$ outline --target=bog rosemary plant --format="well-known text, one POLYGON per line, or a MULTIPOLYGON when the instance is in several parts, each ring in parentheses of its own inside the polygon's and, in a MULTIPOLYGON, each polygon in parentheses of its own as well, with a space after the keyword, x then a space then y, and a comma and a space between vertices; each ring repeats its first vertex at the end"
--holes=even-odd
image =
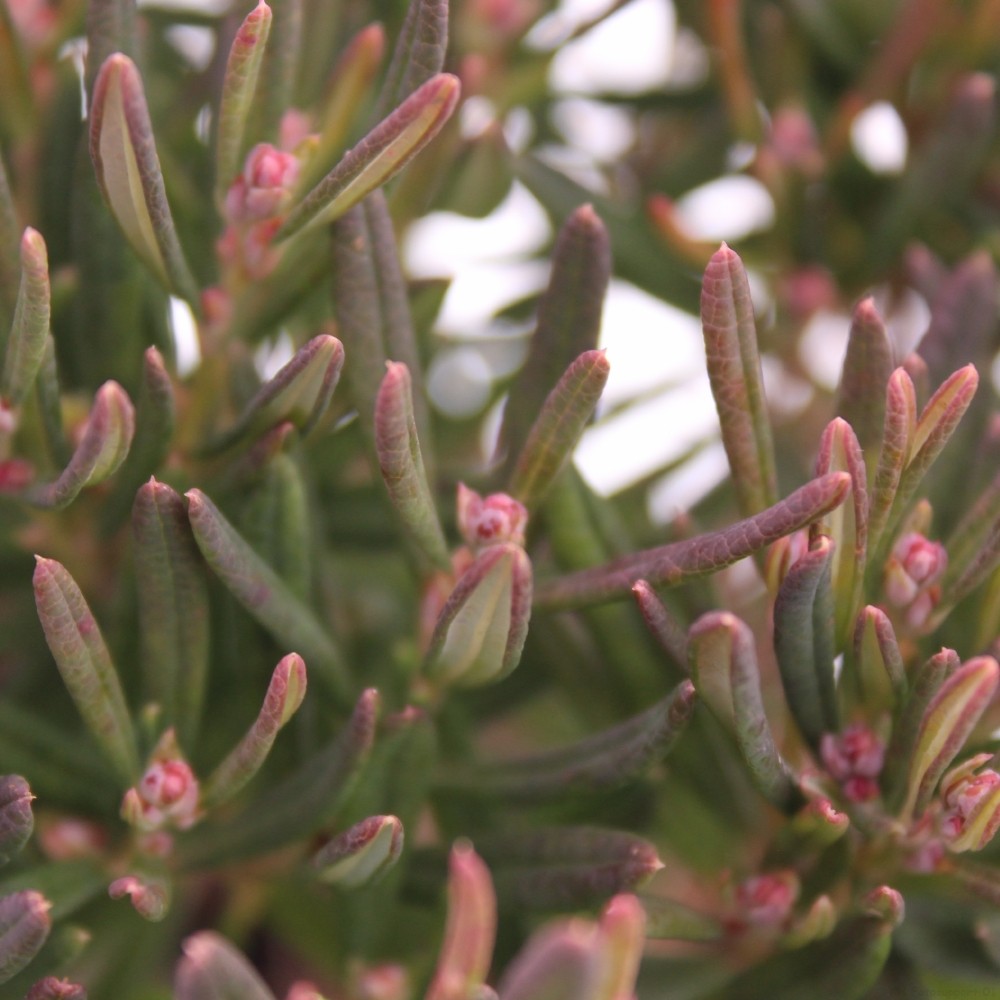
POLYGON ((1000 697, 1000 483, 992 367, 997 346, 997 172, 992 77, 1000 38, 994 4, 905 0, 891 5, 676 2, 673 13, 709 70, 619 103, 638 125, 623 162, 586 188, 543 151, 561 109, 544 76, 559 45, 545 46, 541 6, 522 0, 464 4, 450 23, 446 0, 383 4, 288 0, 209 11, 115 0, 0 0, 0 917, 0 996, 36 1000, 488 1000, 939 997, 1000 992, 1000 697), (671 304, 698 310, 729 478, 664 529, 645 513, 645 482, 610 501, 591 490, 571 460, 615 364, 600 344, 602 306, 613 271, 671 304), (557 223, 546 290, 508 313, 525 324, 482 341, 502 357, 489 402, 506 404, 488 447, 481 416, 452 420, 435 407, 426 372, 445 345, 433 325, 446 283, 408 278, 398 237, 432 208, 486 216, 518 178, 557 223), (691 236, 673 199, 720 172, 728 150, 772 197, 774 225, 745 241, 755 292, 738 251, 691 236), (860 110, 892 99, 915 143, 898 176, 876 175, 850 141, 860 110), (802 334, 815 311, 854 303, 836 390, 822 389, 802 334), (912 346, 883 317, 906 290, 927 302, 930 320, 912 346), (179 365, 168 314, 191 313, 201 361, 179 365), (764 370, 805 392, 793 418, 765 394, 764 370), (509 150, 503 120, 514 108, 534 119, 537 134, 509 150), (469 95, 492 108, 494 123, 476 133, 458 112, 469 95), (182 54, 192 28, 213 47, 202 65, 182 54), (292 345, 276 372, 259 360, 278 341, 292 345))

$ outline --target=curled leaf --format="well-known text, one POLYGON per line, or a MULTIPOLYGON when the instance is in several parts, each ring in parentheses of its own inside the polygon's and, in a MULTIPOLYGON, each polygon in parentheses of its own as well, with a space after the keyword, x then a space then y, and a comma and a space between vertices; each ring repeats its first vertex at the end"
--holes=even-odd
POLYGON ((0 377, 0 394, 9 405, 18 406, 25 400, 41 367, 49 334, 51 305, 47 249, 42 235, 29 227, 23 234, 20 245, 21 276, 13 323, 6 344, 2 373, 0 377))
POLYGON ((361 821, 329 841, 313 856, 312 863, 322 881, 349 888, 354 888, 373 881, 394 865, 402 852, 404 836, 402 823, 394 816, 373 816, 361 821))
POLYGON ((170 892, 167 883, 159 879, 127 875, 119 878, 112 882, 108 889, 109 896, 113 899, 120 899, 127 896, 136 912, 145 919, 155 923, 164 919, 168 912, 170 901, 170 892))

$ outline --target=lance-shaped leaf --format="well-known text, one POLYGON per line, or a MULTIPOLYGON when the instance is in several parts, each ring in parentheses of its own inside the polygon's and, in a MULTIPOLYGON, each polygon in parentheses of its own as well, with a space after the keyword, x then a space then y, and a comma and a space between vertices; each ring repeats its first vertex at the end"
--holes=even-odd
POLYGON ((874 464, 882 437, 885 415, 886 387, 893 369, 892 350, 884 323, 871 297, 860 301, 854 310, 838 395, 837 412, 853 429, 869 463, 874 464))
POLYGON ((471 686, 495 682, 506 676, 517 666, 526 636, 531 608, 532 573, 530 560, 522 548, 513 542, 487 546, 464 573, 449 596, 438 618, 425 659, 424 669, 427 676, 437 684, 471 686))
POLYGON ((125 55, 116 52, 104 62, 95 84, 90 113, 90 149, 100 187, 113 215, 136 253, 164 286, 197 309, 198 297, 175 230, 167 199, 148 110, 140 76, 135 64, 125 55))
POLYGON ((311 835, 335 817, 352 790, 373 745, 380 702, 376 689, 366 689, 360 696, 350 719, 341 733, 295 771, 269 788, 234 815, 215 825, 203 824, 191 833, 180 849, 180 863, 188 870, 225 864, 251 854, 262 853, 311 835))
POLYGON ((344 361, 344 348, 338 338, 322 333, 308 342, 254 395, 233 427, 209 447, 210 452, 224 448, 243 437, 257 435, 285 422, 295 424, 304 435, 313 427, 326 410, 337 384, 344 361))
POLYGON ((651 894, 639 894, 646 916, 646 937, 654 940, 715 941, 724 937, 725 931, 720 919, 663 896, 651 894))
POLYGON ((374 421, 375 444, 382 477, 405 532, 425 559, 432 565, 449 572, 451 564, 448 548, 434 503, 423 462, 413 407, 410 374, 405 364, 390 361, 376 399, 374 421))
POLYGON ((33 959, 44 943, 51 929, 50 904, 41 893, 29 889, 0 898, 0 983, 7 982, 33 959))
POLYGON ((336 154, 341 150, 349 128, 365 102, 369 89, 381 62, 386 44, 385 31, 381 24, 373 23, 360 30, 347 45, 330 74, 321 108, 321 117, 316 144, 301 167, 295 190, 297 195, 304 194, 314 186, 333 164, 336 154))
POLYGON ((166 723, 174 725, 187 746, 199 728, 209 656, 208 594, 201 559, 191 531, 184 500, 169 486, 152 479, 137 492, 132 514, 132 529, 135 542, 135 568, 139 607, 141 659, 148 692, 160 706, 166 723))
POLYGON ((69 505, 85 487, 102 482, 115 472, 127 456, 135 430, 135 417, 133 405, 125 392, 118 383, 109 380, 99 388, 82 434, 68 465, 54 482, 33 486, 24 496, 30 503, 43 508, 60 509, 69 505))
POLYGON ((174 983, 174 1000, 275 1000, 274 994, 269 990, 247 959, 231 944, 219 935, 210 931, 203 931, 186 939, 182 944, 184 955, 177 967, 174 983))
POLYGON ((343 699, 350 688, 350 682, 335 644, 309 607, 304 604, 244 540, 209 499, 199 489, 187 492, 189 520, 198 546, 209 565, 244 607, 281 643, 301 649, 303 656, 330 685, 333 692, 343 699))
POLYGON ((538 909, 573 909, 592 905, 620 892, 633 891, 663 867, 652 844, 632 834, 614 830, 565 826, 495 834, 477 840, 480 853, 492 872, 498 895, 505 904, 515 908, 538 909))
POLYGON ((8 404, 19 406, 25 399, 33 384, 41 366, 49 333, 51 306, 47 252, 45 242, 40 233, 30 227, 24 232, 20 245, 21 276, 13 323, 6 344, 2 374, 0 378, 0 394, 8 404))
POLYGON ((375 117, 382 118, 420 86, 443 69, 448 40, 448 0, 411 0, 377 101, 375 117))
POLYGON ((527 357, 510 389, 500 436, 500 446, 505 455, 508 477, 522 453, 530 431, 549 396, 566 370, 580 355, 597 348, 603 304, 611 273, 610 239, 605 225, 589 203, 574 210, 561 228, 552 255, 552 270, 548 286, 539 304, 536 328, 530 342, 527 357))
POLYGON ((18 293, 20 268, 19 241, 20 227, 3 157, 0 157, 0 331, 12 318, 15 310, 18 293))
POLYGON ((779 590, 774 606, 774 645, 786 698, 797 723, 811 746, 817 749, 822 734, 839 730, 838 711, 834 678, 833 612, 830 579, 830 567, 833 551, 829 539, 821 536, 815 545, 791 567, 779 590))
POLYGON ((966 662, 945 680, 927 706, 920 723, 907 780, 907 792, 902 814, 906 818, 921 813, 928 803, 937 783, 963 745, 1000 684, 1000 666, 992 657, 980 656, 966 662))
POLYGON ((609 959, 596 927, 591 923, 579 920, 562 922, 544 927, 533 935, 505 971, 498 987, 501 1000, 604 1000, 602 988, 611 973, 609 959))
POLYGON ((766 997, 770 1000, 802 1000, 804 984, 808 984, 808 995, 815 1000, 859 1000, 868 995, 883 969, 891 947, 893 930, 902 921, 904 912, 903 897, 896 890, 883 886, 869 893, 861 912, 844 918, 830 935, 799 948, 781 951, 730 981, 717 995, 720 1000, 741 1000, 752 997, 766 997), (824 974, 816 976, 820 968, 824 974))
POLYGON ((4 863, 13 855, 21 850, 31 835, 34 824, 34 820, 31 803, 34 797, 27 782, 18 775, 0 775, 0 864, 4 863))
POLYGON ((722 431, 722 437, 742 513, 748 517, 775 503, 777 496, 774 454, 758 352, 754 316, 746 274, 739 256, 725 244, 713 255, 705 271, 701 299, 701 314, 708 372, 722 431))
POLYGON ((916 423, 916 392, 911 378, 903 368, 898 368, 891 374, 886 390, 885 418, 880 452, 871 493, 868 522, 869 526, 869 547, 876 555, 869 565, 873 568, 881 566, 889 537, 883 538, 903 471, 909 460, 916 423))
POLYGON ((278 733, 300 707, 306 691, 306 668, 302 658, 297 653, 289 653, 279 662, 274 671, 260 711, 257 718, 241 741, 216 768, 203 785, 201 800, 203 808, 208 809, 232 798, 258 771, 266 759, 278 733))
POLYGON ((729 612, 709 612, 697 620, 689 631, 688 646, 693 677, 699 694, 723 725, 733 733, 755 786, 767 799, 781 809, 790 810, 801 805, 801 797, 793 774, 776 747, 764 708, 753 634, 746 624, 729 612))
POLYGON ((687 636, 683 628, 646 580, 638 580, 632 588, 632 592, 645 624, 659 645, 683 671, 688 671, 688 662, 687 636))
POLYGON ((961 598, 953 596, 953 589, 958 588, 963 596, 968 593, 986 577, 993 560, 1000 528, 1000 475, 988 485, 949 536, 945 545, 948 556, 948 565, 941 582, 943 600, 953 604, 961 598), (989 554, 983 559, 984 552, 989 554))
POLYGON ((484 983, 492 961, 497 919, 495 894, 489 870, 467 841, 459 841, 452 848, 449 862, 447 922, 436 971, 425 1000, 452 1000, 473 995, 473 991, 484 983))
POLYGON ((873 719, 882 711, 893 711, 901 704, 907 693, 908 685, 903 658, 891 621, 882 609, 870 605, 863 608, 857 617, 852 645, 843 667, 842 686, 851 693, 853 703, 863 706, 873 719))
POLYGON ((404 836, 403 825, 396 816, 372 816, 354 825, 325 844, 313 857, 311 863, 322 881, 348 888, 354 888, 370 882, 382 875, 397 862, 403 848, 404 836))
POLYGON ((431 78, 366 135, 300 203, 291 210, 276 237, 285 238, 304 228, 333 221, 395 175, 436 135, 455 109, 461 87, 456 77, 443 73, 431 78))
POLYGON ((693 685, 686 679, 667 697, 646 711, 616 726, 569 746, 528 757, 475 768, 448 772, 440 787, 474 793, 508 802, 531 802, 582 793, 605 792, 633 780, 655 762, 665 758, 682 734, 693 713, 697 699, 693 685))
POLYGON ((71 451, 63 425, 60 390, 56 364, 54 340, 51 334, 47 337, 42 363, 35 384, 42 435, 47 454, 52 464, 61 467, 67 464, 71 456, 71 451))
POLYGON ((571 364, 547 398, 527 438, 514 470, 508 491, 530 510, 538 506, 554 480, 568 460, 596 406, 608 378, 610 367, 603 350, 585 352, 571 364))
POLYGON ((97 623, 79 588, 67 570, 57 561, 37 556, 33 581, 37 610, 47 642, 68 690, 84 722, 113 766, 117 776, 126 785, 132 785, 138 776, 139 762, 132 725, 119 680, 97 623))
POLYGON ((128 898, 136 912, 145 919, 151 922, 158 922, 164 919, 169 911, 171 894, 169 884, 162 879, 145 876, 127 875, 114 880, 108 887, 108 895, 113 899, 128 898))
POLYGON ((247 120, 256 89, 272 19, 271 9, 264 0, 259 0, 258 4, 246 17, 237 31, 230 49, 223 81, 218 117, 216 151, 216 201, 219 206, 223 205, 228 187, 240 170, 247 120))
POLYGON ((812 526, 812 534, 828 534, 834 545, 834 557, 831 567, 831 585, 833 590, 835 611, 834 636, 837 650, 845 648, 849 640, 857 610, 861 603, 867 554, 869 500, 867 490, 867 477, 864 454, 850 424, 838 417, 829 424, 821 437, 815 472, 819 475, 835 471, 847 471, 851 478, 851 502, 842 504, 829 513, 822 524, 812 526))
POLYGON ((600 916, 598 927, 602 948, 607 957, 605 977, 595 994, 595 1000, 623 1000, 634 995, 636 982, 645 942, 646 917, 643 906, 635 895, 626 893, 615 896, 606 905, 600 916))
POLYGON ((713 573, 766 547, 778 539, 808 525, 844 501, 850 485, 848 473, 838 472, 821 477, 806 484, 772 507, 725 529, 621 557, 603 566, 594 567, 543 583, 536 590, 536 606, 555 609, 596 604, 625 597, 640 578, 655 586, 676 586, 696 577, 713 573))

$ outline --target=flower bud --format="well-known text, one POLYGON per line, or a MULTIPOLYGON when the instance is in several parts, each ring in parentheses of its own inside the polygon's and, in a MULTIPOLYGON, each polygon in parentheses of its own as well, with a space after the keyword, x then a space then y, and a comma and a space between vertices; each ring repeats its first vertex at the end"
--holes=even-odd
POLYGON ((149 765, 136 786, 127 791, 123 800, 121 812, 124 819, 141 830, 152 831, 168 826, 183 830, 192 826, 199 818, 200 787, 197 780, 177 745, 173 729, 168 729, 161 738, 153 754, 149 765))
POLYGON ((288 201, 290 191, 298 177, 299 165, 298 159, 293 154, 281 151, 265 142, 254 147, 247 156, 242 174, 234 181, 226 195, 225 210, 227 221, 234 223, 256 222, 277 216, 288 201))
POLYGON ((884 586, 887 599, 894 607, 906 611, 906 622, 913 627, 919 627, 926 623, 940 599, 940 588, 935 585, 947 569, 947 552, 940 543, 930 541, 919 532, 909 532, 901 537, 894 546, 885 568, 884 586))
POLYGON ((76 859, 97 859, 107 847, 108 838, 106 829, 96 822, 76 817, 60 817, 43 823, 40 828, 38 838, 42 850, 49 859, 56 861, 64 861, 76 859))
POLYGON ((457 490, 457 518, 459 530, 469 546, 474 550, 491 545, 510 542, 519 545, 523 545, 528 516, 526 508, 518 501, 504 493, 496 493, 485 497, 459 483, 457 490))
POLYGON ((939 793, 945 807, 939 822, 940 833, 949 850, 956 852, 980 850, 988 844, 1000 826, 1000 775, 990 767, 975 773, 983 764, 992 759, 992 755, 984 753, 977 755, 948 772, 942 779, 939 793))
POLYGON ((359 822, 327 843, 313 858, 312 863, 323 881, 351 888, 356 887, 384 874, 398 859, 403 848, 404 834, 402 822, 394 816, 373 816, 359 822))
POLYGON ((24 1000, 87 1000, 87 993, 83 986, 64 979, 58 979, 53 976, 48 976, 32 985, 25 995, 24 1000))
POLYGON ((840 784, 845 798, 852 802, 869 801, 879 796, 878 777, 882 769, 885 756, 885 745, 872 730, 863 724, 858 723, 847 727, 841 734, 825 733, 821 739, 820 753, 827 770, 840 784))
POLYGON ((17 775, 0 776, 0 865, 9 857, 19 852, 31 835, 34 824, 31 802, 34 798, 25 779, 17 775))
POLYGON ((800 891, 799 879, 790 869, 752 876, 737 885, 734 897, 734 928, 739 930, 752 928, 767 929, 779 929, 788 922, 800 891))

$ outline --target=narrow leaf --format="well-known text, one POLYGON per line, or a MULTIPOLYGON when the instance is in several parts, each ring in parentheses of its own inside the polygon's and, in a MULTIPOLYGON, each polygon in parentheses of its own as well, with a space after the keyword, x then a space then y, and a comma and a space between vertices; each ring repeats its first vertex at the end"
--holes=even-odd
POLYGON ((404 833, 401 822, 394 816, 373 816, 361 821, 329 841, 313 856, 311 864, 322 881, 348 888, 353 888, 376 881, 397 862, 403 849, 404 833))
POLYGON ((18 406, 22 404, 32 387, 42 363, 49 331, 51 307, 47 252, 45 242, 40 233, 29 227, 24 233, 20 245, 21 277, 13 323, 6 345, 2 374, 0 378, 0 394, 9 405, 18 406))
POLYGON ((407 11, 379 97, 375 113, 376 118, 384 117, 420 86, 443 69, 448 40, 448 0, 410 0, 407 11))
POLYGON ((13 317, 16 305, 20 280, 20 271, 19 236, 20 232, 13 194, 11 190, 3 157, 0 155, 0 332, 4 330, 13 317))
POLYGON ((499 993, 504 1000, 603 1000, 604 995, 598 992, 609 973, 608 960, 593 926, 580 921, 558 923, 543 927, 529 938, 527 942, 506 969, 499 985, 499 993))
POLYGON ((99 628, 81 592, 67 570, 57 561, 36 556, 34 587, 37 609, 47 642, 68 690, 83 720, 113 766, 118 777, 126 786, 133 785, 138 775, 139 764, 132 724, 119 681, 99 628))
POLYGON ((208 809, 230 799, 253 778, 266 759, 277 735, 300 707, 306 691, 306 671, 304 662, 298 654, 290 653, 281 660, 274 670, 260 713, 242 740, 215 769, 203 785, 201 797, 202 806, 208 809))
POLYGON ((742 513, 749 517, 777 501, 775 463, 757 346, 755 323, 748 282, 739 256, 724 244, 713 256, 705 272, 701 300, 701 313, 708 371, 722 430, 722 437, 742 513))
POLYGON ((247 120, 256 89, 272 20, 271 9, 264 0, 259 0, 258 4, 246 17, 236 33, 229 54, 224 75, 218 117, 216 152, 216 203, 221 206, 224 202, 227 189, 240 170, 247 120))
POLYGON ((602 792, 619 787, 638 777, 650 766, 667 756, 691 719, 697 699, 691 681, 684 681, 667 697, 646 711, 610 729, 569 746, 528 757, 448 773, 440 785, 450 791, 458 790, 508 802, 543 801, 586 793, 602 792))
POLYGON ((833 611, 830 588, 830 568, 833 550, 828 539, 822 536, 813 547, 791 567, 779 590, 774 606, 774 645, 786 698, 798 725, 811 746, 816 750, 823 734, 838 731, 839 725, 834 676, 833 611))
POLYGON ((254 551, 199 489, 187 492, 189 518, 197 544, 209 565, 251 615, 273 635, 278 642, 296 646, 305 658, 328 683, 335 694, 344 699, 351 685, 336 645, 313 613, 254 551))
POLYGON ((414 413, 409 371, 403 363, 389 362, 375 402, 374 427, 376 449, 382 477, 403 529, 428 563, 447 572, 451 569, 450 555, 431 492, 423 462, 414 413))
POLYGON ((769 801, 783 810, 790 811, 801 806, 802 797, 791 769, 781 756, 774 741, 764 707, 754 637, 748 626, 729 612, 709 612, 696 621, 689 632, 688 645, 694 680, 699 694, 723 725, 733 733, 756 788, 769 801))
MULTIPOLYGON (((1000 523, 1000 476, 997 476, 981 494, 949 536, 945 545, 948 555, 948 567, 941 582, 943 598, 954 604, 952 590, 958 581, 965 578, 973 566, 980 562, 981 554, 986 547, 992 548, 991 542, 997 534, 1000 523)), ((963 588, 966 594, 972 588, 963 588)))
POLYGON ((637 580, 644 579, 654 586, 678 585, 698 576, 713 573, 766 547, 778 539, 808 525, 845 500, 851 480, 847 473, 840 472, 821 477, 800 488, 771 508, 719 531, 621 557, 605 565, 585 570, 541 584, 536 591, 536 607, 555 609, 600 603, 625 597, 637 580))
POLYGON ((42 947, 51 929, 50 904, 39 892, 27 890, 0 898, 0 983, 6 982, 28 965, 42 947))
POLYGON ((714 941, 721 939, 724 935, 724 929, 720 920, 707 914, 702 913, 676 901, 662 896, 649 894, 640 894, 640 899, 647 916, 646 936, 653 940, 714 941))
POLYGON ((207 587, 199 553, 192 534, 183 499, 167 485, 151 480, 137 492, 132 513, 132 529, 135 542, 135 567, 139 606, 141 660, 148 692, 160 705, 165 723, 175 726, 183 744, 191 746, 200 723, 209 657, 209 628, 207 587))
POLYGON ((301 229, 333 221, 395 175, 437 134, 457 105, 460 87, 458 79, 450 74, 439 74, 424 84, 348 152, 334 168, 289 214, 276 237, 285 238, 301 229))
POLYGON ((215 932, 202 931, 186 939, 183 943, 184 956, 178 964, 174 984, 174 1000, 275 1000, 274 996, 246 958, 231 944, 215 932))
POLYGON ((547 398, 528 436, 515 468, 508 491, 530 510, 538 506, 554 480, 568 460, 596 406, 608 378, 610 367, 604 351, 588 351, 572 363, 547 398))
POLYGON ((34 798, 27 782, 18 775, 0 775, 0 864, 4 863, 13 855, 17 854, 29 839, 33 830, 34 820, 31 803, 34 798))
POLYGON ((506 473, 511 474, 543 405, 566 371, 580 355, 597 348, 603 304, 611 273, 610 237, 604 224, 591 205, 584 204, 571 213, 560 230, 552 255, 552 270, 548 286, 539 304, 537 322, 525 360, 510 389, 500 436, 500 448, 505 453, 506 473))
POLYGON ((631 589, 644 621, 661 648, 667 653, 678 667, 687 672, 688 667, 687 634, 647 581, 639 580, 631 589))
POLYGON ((60 509, 69 505, 85 487, 99 483, 111 476, 126 458, 134 434, 135 419, 133 406, 123 389, 115 382, 108 381, 98 389, 83 433, 69 463, 59 477, 53 482, 32 487, 24 497, 34 505, 45 508, 60 509))
POLYGON ((105 61, 96 80, 91 106, 90 149, 100 187, 116 220, 134 250, 165 288, 184 299, 197 311, 198 296, 175 230, 167 199, 141 79, 134 63, 125 55, 116 52, 105 61))
POLYGON ((852 648, 845 661, 841 685, 851 691, 853 703, 863 706, 873 719, 882 711, 893 711, 901 704, 909 688, 903 657, 890 620, 881 608, 866 605, 857 616, 852 648))

